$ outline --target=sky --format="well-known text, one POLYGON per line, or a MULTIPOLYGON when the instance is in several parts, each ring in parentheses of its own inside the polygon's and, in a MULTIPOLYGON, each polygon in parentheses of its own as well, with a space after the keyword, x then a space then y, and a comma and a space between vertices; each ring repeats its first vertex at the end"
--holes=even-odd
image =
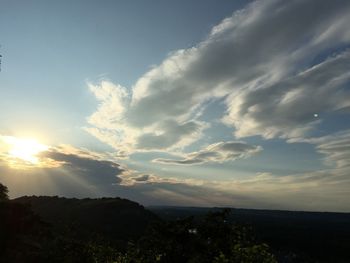
POLYGON ((350 212, 350 28, 350 2, 346 0, 306 0, 216 1, 212 0, 152 1, 82 1, 0 0, 0 52, 1 56, 0 92, 0 182, 8 186, 11 198, 26 195, 54 195, 79 198, 88 197, 118 196, 136 201, 144 205, 221 206, 267 209, 350 212))

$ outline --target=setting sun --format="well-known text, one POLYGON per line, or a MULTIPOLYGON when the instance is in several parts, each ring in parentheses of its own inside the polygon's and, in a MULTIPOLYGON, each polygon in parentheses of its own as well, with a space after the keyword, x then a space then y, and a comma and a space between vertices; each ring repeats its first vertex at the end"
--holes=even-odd
POLYGON ((13 157, 32 164, 37 164, 39 160, 38 159, 37 154, 48 149, 49 148, 45 145, 39 143, 34 139, 26 139, 18 138, 10 136, 7 136, 4 140, 8 145, 9 146, 9 150, 8 152, 9 156, 13 157))

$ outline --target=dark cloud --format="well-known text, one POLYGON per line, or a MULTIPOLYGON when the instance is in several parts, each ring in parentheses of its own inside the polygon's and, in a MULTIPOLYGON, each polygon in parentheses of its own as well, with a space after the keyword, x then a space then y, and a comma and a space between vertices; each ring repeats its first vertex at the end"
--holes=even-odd
POLYGON ((133 177, 132 179, 137 182, 147 182, 150 178, 152 176, 145 174, 143 175, 141 175, 137 177, 133 177))
POLYGON ((263 147, 248 144, 243 142, 228 141, 230 142, 221 142, 212 144, 201 150, 197 152, 192 152, 185 155, 184 159, 180 160, 169 159, 165 159, 159 158, 152 161, 154 162, 166 164, 189 165, 199 164, 209 162, 217 162, 221 163, 223 162, 235 160, 241 158, 246 158, 255 154, 261 151, 263 147))
POLYGON ((61 168, 68 170, 72 176, 78 176, 83 178, 96 185, 103 184, 107 184, 120 183, 121 179, 117 176, 119 175, 126 171, 126 170, 116 163, 111 161, 95 159, 93 156, 88 156, 89 152, 85 151, 81 151, 77 153, 73 153, 61 152, 59 148, 57 148, 42 153, 40 157, 49 158, 60 163, 61 163, 61 168))

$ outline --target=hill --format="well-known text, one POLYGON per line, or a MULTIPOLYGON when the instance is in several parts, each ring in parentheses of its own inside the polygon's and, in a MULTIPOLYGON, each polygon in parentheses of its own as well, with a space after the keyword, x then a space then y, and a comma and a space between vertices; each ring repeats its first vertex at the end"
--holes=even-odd
MULTIPOLYGON (((173 207, 150 207, 146 209, 141 205, 129 200, 119 198, 79 199, 72 199, 60 197, 48 197, 24 196, 2 204, 3 215, 12 214, 7 223, 3 222, 4 229, 13 228, 12 234, 18 232, 18 225, 23 225, 24 243, 19 247, 17 239, 13 241, 12 247, 17 248, 22 247, 33 252, 33 243, 38 255, 44 255, 51 260, 55 258, 59 262, 64 262, 61 257, 67 258, 67 248, 69 252, 68 256, 74 259, 80 257, 86 253, 86 259, 95 258, 96 253, 101 253, 100 259, 110 254, 115 258, 119 252, 127 251, 125 255, 140 256, 134 251, 142 251, 142 257, 157 247, 161 254, 164 252, 182 255, 182 248, 189 255, 188 247, 203 245, 199 235, 194 240, 186 231, 196 229, 203 231, 201 235, 206 235, 213 223, 206 223, 208 214, 221 212, 223 208, 173 207), (45 229, 46 222, 50 231, 46 234, 45 229), (42 232, 42 237, 37 237, 38 229, 42 232), (28 247, 28 234, 32 245, 28 247), (32 229, 29 235, 24 229, 32 229), (22 217, 20 223, 14 220, 22 217), (151 224, 153 229, 146 231, 151 224), (131 249, 126 245, 132 243, 131 249), (41 244, 37 249, 35 243, 41 244), (40 222, 35 218, 37 214, 40 222), (189 220, 192 216, 194 221, 189 220)), ((331 213, 243 209, 229 208, 230 212, 222 225, 215 223, 210 235, 217 233, 220 226, 226 228, 225 222, 247 227, 252 238, 249 244, 268 244, 278 261, 283 263, 298 262, 349 262, 350 240, 350 213, 331 213)), ((224 239, 223 233, 217 241, 221 244, 224 239)), ((26 252, 25 257, 31 252, 26 252)), ((204 248, 202 254, 206 253, 204 248)))
POLYGON ((159 219, 152 213, 139 204, 126 199, 116 198, 106 198, 92 199, 88 198, 82 199, 68 198, 53 196, 55 197, 41 196, 25 196, 12 200, 13 203, 29 204, 35 214, 37 214, 46 222, 50 224, 58 231, 63 231, 68 227, 76 231, 79 236, 90 236, 95 233, 112 241, 126 242, 127 240, 139 238, 144 232, 147 226, 152 222, 159 219))
POLYGON ((255 241, 253 234, 238 226, 229 223, 226 219, 228 214, 226 210, 206 215, 203 221, 194 222, 191 218, 175 221, 162 220, 140 205, 128 200, 117 198, 85 199, 70 199, 59 197, 30 197, 26 196, 12 200, 5 199, 0 202, 0 258, 0 262, 15 263, 21 262, 32 263, 50 262, 55 263, 72 262, 97 263, 147 263, 162 262, 166 263, 189 262, 211 263, 215 262, 276 263, 274 256, 267 245, 255 241))

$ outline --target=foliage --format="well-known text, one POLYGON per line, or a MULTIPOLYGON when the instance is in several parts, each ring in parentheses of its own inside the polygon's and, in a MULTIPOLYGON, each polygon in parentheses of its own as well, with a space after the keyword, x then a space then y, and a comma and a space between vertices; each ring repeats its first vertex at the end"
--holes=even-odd
POLYGON ((76 232, 76 237, 83 239, 88 239, 91 234, 98 234, 115 243, 124 243, 124 248, 128 239, 137 239, 141 237, 150 222, 157 220, 159 218, 137 203, 129 200, 118 198, 100 198, 96 199, 86 198, 82 199, 58 197, 56 196, 49 197, 45 196, 28 196, 18 198, 12 201, 20 203, 28 204, 32 207, 33 211, 41 216, 43 220, 51 224, 55 231, 59 232, 69 233, 66 228, 70 228, 70 232, 76 232))
POLYGON ((36 259, 41 256, 41 246, 44 242, 43 241, 48 233, 47 225, 41 221, 39 217, 34 214, 28 205, 14 203, 8 202, 0 202, 0 262, 5 262, 9 263, 14 262, 40 262, 36 259))
MULTIPOLYGON (((143 219, 149 220, 154 217, 145 212, 141 206, 126 200, 116 199, 88 199, 84 200, 59 198, 22 198, 20 202, 7 201, 0 203, 0 262, 14 263, 18 262, 29 263, 33 262, 72 263, 78 262, 91 263, 175 263, 179 262, 198 263, 223 263, 229 262, 252 263, 272 263, 276 262, 267 245, 255 241, 249 229, 229 223, 227 220, 229 209, 209 214, 199 222, 190 217, 182 220, 172 221, 166 221, 156 220, 149 228, 136 242, 132 241, 133 233, 128 238, 128 244, 119 247, 118 242, 105 232, 109 228, 121 229, 115 224, 122 223, 122 227, 126 225, 125 221, 129 216, 130 228, 138 222, 134 217, 142 215, 143 219), (32 204, 36 211, 46 211, 46 218, 56 218, 49 223, 61 226, 58 227, 45 223, 32 211, 32 204), (68 224, 68 214, 60 215, 57 211, 64 212, 64 208, 72 213, 78 224, 68 224), (100 217, 106 217, 107 213, 115 220, 114 225, 105 220, 101 222, 100 217), (106 228, 93 228, 96 223, 107 223, 106 228), (91 231, 89 234, 89 229, 99 230, 99 232, 91 231), (49 204, 56 204, 50 208, 49 204), (118 223, 118 214, 121 219, 118 223)), ((7 194, 7 188, 3 187, 4 191, 7 194)), ((121 236, 125 232, 118 231, 121 236)))
POLYGON ((0 201, 3 200, 8 200, 8 188, 2 184, 0 182, 0 201))
MULTIPOLYGON (((273 253, 279 262, 297 263, 306 262, 319 262, 326 263, 330 262, 337 263, 350 262, 349 258, 350 244, 350 213, 319 212, 291 211, 252 209, 230 208, 232 212, 229 217, 229 221, 244 225, 249 224, 254 230, 254 235, 259 239, 267 243, 273 251, 273 253)), ((151 207, 151 211, 166 221, 194 216, 195 220, 203 218, 205 214, 211 211, 218 211, 220 208, 194 207, 151 207)))
POLYGON ((117 263, 141 263, 161 262, 165 263, 178 262, 200 263, 213 262, 219 263, 229 262, 252 263, 272 263, 277 262, 271 254, 267 245, 257 243, 246 228, 230 224, 226 219, 230 210, 208 214, 204 221, 198 223, 194 222, 193 218, 189 218, 173 222, 164 222, 154 225, 149 231, 137 244, 131 245, 126 254, 117 261, 117 263))
POLYGON ((69 236, 57 235, 51 240, 43 247, 43 262, 60 263, 73 263, 77 262, 90 263, 111 263, 115 262, 118 258, 119 252, 116 248, 112 247, 108 242, 102 239, 92 240, 94 239, 82 240, 78 238, 73 238, 69 236))

